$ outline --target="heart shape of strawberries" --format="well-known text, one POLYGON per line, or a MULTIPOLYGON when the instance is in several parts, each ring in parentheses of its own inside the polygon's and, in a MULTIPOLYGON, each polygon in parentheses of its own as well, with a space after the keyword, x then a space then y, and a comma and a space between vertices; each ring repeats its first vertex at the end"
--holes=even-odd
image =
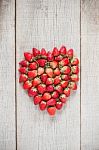
POLYGON ((32 53, 26 52, 24 54, 24 60, 23 60, 19 63, 20 65, 19 71, 20 73, 19 82, 22 83, 23 83, 23 88, 28 91, 28 95, 31 97, 33 97, 33 100, 35 105, 39 105, 40 110, 44 111, 46 108, 49 115, 55 115, 56 110, 60 110, 62 107, 66 102, 68 97, 70 96, 71 90, 75 90, 77 89, 77 85, 76 83, 79 79, 78 75, 79 71, 79 67, 78 66, 79 62, 78 58, 74 57, 74 54, 73 49, 69 49, 68 52, 65 46, 63 46, 58 50, 55 46, 52 52, 48 51, 48 52, 43 48, 42 47, 41 51, 35 48, 32 49, 32 53))

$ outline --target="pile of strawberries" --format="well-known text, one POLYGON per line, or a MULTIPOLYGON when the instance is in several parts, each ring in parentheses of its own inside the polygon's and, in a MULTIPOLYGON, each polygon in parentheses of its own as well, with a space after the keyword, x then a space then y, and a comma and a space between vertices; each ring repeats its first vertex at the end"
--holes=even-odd
POLYGON ((26 52, 24 54, 24 60, 23 60, 19 63, 20 65, 19 71, 20 73, 19 82, 22 83, 23 83, 23 88, 28 91, 28 95, 31 97, 33 97, 33 101, 35 105, 39 105, 40 110, 44 110, 47 109, 47 112, 51 115, 55 115, 56 109, 59 110, 61 109, 64 103, 66 103, 68 97, 70 96, 71 90, 75 90, 77 89, 77 85, 76 83, 79 79, 78 75, 79 71, 79 67, 78 66, 79 62, 78 58, 74 57, 73 50, 74 49, 69 49, 68 52, 65 46, 63 46, 58 50, 55 46, 52 52, 48 51, 48 52, 43 48, 42 47, 41 51, 35 48, 32 49, 32 53, 26 52))

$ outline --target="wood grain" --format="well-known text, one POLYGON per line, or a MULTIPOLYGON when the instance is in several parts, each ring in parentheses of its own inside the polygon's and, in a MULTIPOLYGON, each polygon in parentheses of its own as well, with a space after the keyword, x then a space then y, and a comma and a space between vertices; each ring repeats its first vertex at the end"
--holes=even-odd
POLYGON ((81 50, 81 63, 82 67, 81 76, 81 119, 81 140, 82 138, 81 145, 81 149, 84 150, 99 150, 99 62, 98 64, 99 60, 99 1, 97 0, 85 0, 87 1, 82 0, 82 6, 81 25, 81 50))
MULTIPOLYGON (((53 0, 17 0, 16 7, 17 5, 16 16, 16 30, 17 60, 17 64, 23 57, 24 52, 32 49, 32 47, 36 47, 40 49, 44 46, 47 50, 51 50, 55 46, 59 47, 63 44, 67 46, 67 48, 74 48, 75 52, 78 57, 80 56, 80 0, 53 0)), ((17 83, 17 131, 18 149, 23 150, 34 150, 32 149, 39 150, 80 150, 80 86, 78 86, 78 91, 71 96, 66 107, 62 111, 58 112, 55 118, 50 118, 46 112, 40 112, 37 107, 34 106, 32 101, 24 91, 21 86, 17 83)))
POLYGON ((15 5, 14 0, 0 0, 0 150, 15 150, 16 145, 15 132, 16 134, 15 125, 15 33, 14 25, 15 23, 14 19, 15 15, 15 5))

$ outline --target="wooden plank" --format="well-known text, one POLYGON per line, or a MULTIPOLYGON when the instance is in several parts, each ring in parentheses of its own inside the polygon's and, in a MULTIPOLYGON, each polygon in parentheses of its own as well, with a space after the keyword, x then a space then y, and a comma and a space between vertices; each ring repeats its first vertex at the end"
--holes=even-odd
MULTIPOLYGON (((71 47, 75 49, 75 52, 78 57, 80 56, 80 0, 50 0, 17 0, 17 58, 18 63, 23 57, 23 51, 31 50, 33 46, 34 47, 40 48, 44 47, 48 50, 50 50, 55 46, 59 47, 63 44, 67 45, 67 49, 71 47)), ((65 106, 61 112, 58 112, 55 118, 50 118, 46 112, 40 112, 37 107, 34 106, 32 101, 24 91, 21 86, 17 84, 17 113, 18 121, 17 119, 18 133, 18 149, 25 150, 29 149, 30 150, 36 149, 43 150, 79 150, 80 148, 80 88, 78 85, 78 91, 71 96, 66 108, 65 106)))
POLYGON ((99 150, 99 65, 98 61, 99 53, 99 1, 97 0, 88 0, 86 1, 82 0, 82 14, 81 18, 82 22, 81 29, 82 33, 81 34, 82 39, 81 46, 82 61, 81 66, 82 64, 81 88, 81 111, 81 121, 82 125, 81 140, 81 146, 82 150, 99 150))
POLYGON ((15 14, 15 5, 14 0, 1 0, 0 3, 0 150, 15 150, 16 145, 15 132, 15 33, 14 22, 16 21, 14 20, 15 14))

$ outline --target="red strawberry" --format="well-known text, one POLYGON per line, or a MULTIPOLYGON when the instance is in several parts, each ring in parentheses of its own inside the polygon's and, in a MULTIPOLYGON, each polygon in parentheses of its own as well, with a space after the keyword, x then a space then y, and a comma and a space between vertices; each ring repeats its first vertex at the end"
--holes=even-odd
POLYGON ((34 48, 32 49, 33 53, 34 56, 38 56, 40 53, 40 51, 38 49, 34 48))
POLYGON ((45 101, 49 101, 47 100, 51 99, 51 97, 50 93, 46 92, 42 95, 44 96, 41 98, 45 101))
POLYGON ((32 87, 28 92, 28 95, 31 97, 33 97, 37 95, 38 93, 36 88, 32 87))
POLYGON ((64 93, 68 98, 70 95, 70 87, 69 89, 68 87, 64 89, 64 93))
POLYGON ((47 75, 50 77, 53 77, 53 70, 50 68, 46 68, 46 70, 45 70, 47 75))
POLYGON ((35 62, 33 62, 29 64, 29 69, 33 70, 37 69, 37 63, 35 62))
POLYGON ((71 58, 73 57, 73 49, 69 49, 67 53, 68 57, 71 58))
POLYGON ((39 93, 43 94, 46 90, 46 85, 44 84, 39 84, 37 87, 39 93))
POLYGON ((50 62, 50 64, 51 68, 55 69, 58 65, 58 62, 57 61, 54 61, 50 62))
POLYGON ((32 82, 32 84, 34 87, 41 83, 41 81, 39 77, 38 77, 34 78, 34 80, 32 82))
POLYGON ((54 75, 60 75, 60 71, 59 68, 56 68, 54 71, 54 75))
POLYGON ((48 61, 53 61, 54 58, 51 52, 49 52, 48 51, 47 56, 48 61))
POLYGON ((69 64, 69 59, 67 58, 62 59, 59 63, 59 65, 64 66, 69 64))
POLYGON ((52 106, 50 107, 48 107, 47 110, 49 114, 49 115, 54 116, 56 112, 56 107, 52 106))
POLYGON ((79 63, 79 62, 78 58, 73 58, 71 61, 71 65, 78 65, 79 63))
POLYGON ((56 100, 52 98, 47 101, 47 106, 54 106, 56 104, 56 100))
POLYGON ((21 82, 25 82, 28 78, 27 75, 23 74, 21 74, 19 78, 19 80, 20 84, 21 82))
POLYGON ((62 103, 65 103, 67 100, 67 96, 65 94, 61 94, 60 98, 59 98, 62 103))
POLYGON ((59 110, 62 108, 63 104, 61 101, 57 101, 59 102, 56 102, 56 108, 59 110))
POLYGON ((61 72, 65 74, 69 74, 71 71, 70 67, 68 66, 64 66, 61 70, 61 72))
POLYGON ((70 76, 68 75, 62 75, 61 78, 66 81, 68 81, 70 78, 70 76))
POLYGON ((61 81, 61 86, 64 88, 66 88, 68 84, 68 81, 61 81))
POLYGON ((57 85, 55 88, 61 95, 63 92, 63 87, 62 89, 61 85, 57 85))
POLYGON ((19 70, 20 73, 26 74, 27 72, 27 68, 25 67, 20 67, 19 70))
POLYGON ((74 82, 70 82, 69 85, 69 87, 73 90, 77 90, 77 84, 74 82))
POLYGON ((47 74, 42 74, 41 77, 42 82, 45 83, 48 77, 47 74))
POLYGON ((66 55, 66 47, 64 46, 62 46, 59 51, 61 55, 66 55))
POLYGON ((56 91, 55 90, 52 94, 52 98, 56 98, 54 99, 59 98, 59 93, 56 91))
POLYGON ((62 57, 64 56, 60 55, 56 57, 55 58, 56 61, 60 61, 64 58, 62 57))
POLYGON ((34 55, 30 54, 32 53, 26 52, 24 54, 25 59, 30 62, 32 60, 32 56, 34 55))
POLYGON ((43 48, 41 50, 41 55, 43 56, 47 56, 46 50, 43 48))
POLYGON ((59 52, 57 48, 55 46, 52 52, 53 57, 54 56, 58 56, 59 54, 59 52))
POLYGON ((37 70, 31 70, 33 71, 28 71, 28 77, 31 78, 35 78, 37 75, 37 70))
POLYGON ((18 63, 23 67, 27 67, 29 63, 28 62, 27 60, 23 60, 18 63))
POLYGON ((54 82, 53 78, 47 78, 46 83, 46 85, 54 84, 52 83, 54 82))
POLYGON ((77 66, 73 66, 72 68, 71 66, 72 73, 78 74, 79 72, 79 67, 77 66))
POLYGON ((34 104, 36 105, 40 103, 42 99, 41 95, 38 95, 34 97, 34 104))
POLYGON ((48 92, 53 92, 54 88, 53 85, 48 85, 46 89, 47 89, 48 92))
POLYGON ((72 74, 71 76, 71 80, 76 82, 79 81, 79 78, 77 74, 72 74))
POLYGON ((44 73, 44 68, 40 67, 38 69, 38 75, 40 75, 44 73))
POLYGON ((47 105, 45 101, 41 101, 39 104, 40 110, 43 110, 41 111, 45 110, 47 105))
POLYGON ((42 59, 38 59, 37 61, 39 65, 39 66, 44 67, 47 61, 48 60, 42 59))
POLYGON ((60 76, 56 76, 54 79, 54 85, 56 85, 60 83, 61 81, 61 80, 60 76))
POLYGON ((32 83, 31 82, 27 80, 23 85, 23 88, 26 90, 32 87, 32 83))

